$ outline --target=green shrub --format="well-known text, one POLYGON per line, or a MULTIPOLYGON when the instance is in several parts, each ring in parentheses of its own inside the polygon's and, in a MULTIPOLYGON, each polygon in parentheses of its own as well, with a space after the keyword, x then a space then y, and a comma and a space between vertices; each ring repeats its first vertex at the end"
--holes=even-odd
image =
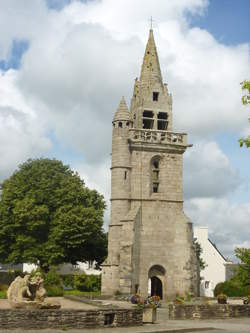
POLYGON ((63 296, 63 285, 62 280, 57 272, 55 267, 52 267, 49 272, 45 274, 43 273, 44 282, 44 286, 47 292, 47 296, 63 296))
POLYGON ((0 291, 7 291, 9 286, 6 284, 0 284, 0 291))
POLYGON ((4 291, 0 291, 0 299, 6 299, 7 297, 7 292, 5 289, 4 291))
POLYGON ((60 275, 61 280, 62 278, 63 285, 64 287, 74 289, 74 274, 64 274, 60 275))
POLYGON ((50 297, 54 297, 63 296, 64 294, 64 292, 62 286, 52 285, 50 285, 46 287, 47 296, 50 297))
POLYGON ((19 276, 23 277, 25 275, 22 271, 18 270, 13 271, 9 270, 8 272, 6 271, 4 271, 0 272, 0 284, 6 285, 10 285, 14 280, 17 276, 19 276))
POLYGON ((82 291, 86 291, 90 292, 91 291, 95 292, 96 291, 100 291, 101 287, 101 276, 99 275, 92 275, 80 274, 76 274, 74 277, 74 285, 76 289, 82 291))
POLYGON ((240 297, 247 296, 249 292, 249 287, 245 287, 234 281, 230 280, 228 281, 222 282, 217 284, 214 290, 214 296, 216 297, 220 294, 225 294, 229 297, 240 297))

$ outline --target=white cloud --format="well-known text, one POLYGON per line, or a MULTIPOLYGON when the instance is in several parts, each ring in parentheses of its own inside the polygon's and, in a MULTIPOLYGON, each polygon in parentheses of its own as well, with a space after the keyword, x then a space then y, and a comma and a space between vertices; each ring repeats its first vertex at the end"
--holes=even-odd
POLYGON ((138 76, 145 46, 145 28, 148 24, 147 19, 152 8, 158 23, 155 32, 164 77, 168 83, 174 97, 174 117, 176 130, 187 130, 198 139, 202 137, 224 131, 243 132, 248 125, 245 114, 241 109, 240 97, 241 93, 239 84, 249 68, 249 54, 247 45, 231 47, 220 44, 206 31, 196 28, 190 29, 186 19, 186 12, 199 13, 206 8, 207 1, 189 0, 174 2, 160 1, 157 6, 151 1, 132 1, 103 0, 105 1, 73 2, 59 12, 49 11, 42 30, 32 41, 30 48, 24 56, 18 80, 19 88, 28 99, 32 99, 39 112, 38 105, 42 105, 41 114, 46 115, 48 126, 54 128, 57 139, 64 144, 84 154, 86 159, 97 162, 107 156, 110 139, 110 126, 112 117, 121 95, 128 96, 128 104, 131 95, 134 77, 138 76), (88 143, 91 136, 92 144, 91 150, 88 143))
POLYGON ((233 203, 224 198, 217 199, 211 198, 198 198, 196 199, 192 199, 185 202, 185 211, 194 223, 196 225, 208 226, 209 234, 210 239, 215 242, 219 250, 226 256, 232 255, 233 249, 237 246, 249 246, 249 227, 250 205, 249 203, 241 204, 233 203))
POLYGON ((0 32, 1 30, 0 39, 0 59, 7 59, 10 54, 13 40, 26 40, 31 42, 35 38, 39 38, 40 33, 42 30, 42 24, 46 21, 48 13, 47 8, 44 1, 38 0, 10 0, 6 1, 1 1, 0 6, 0 32))
MULTIPOLYGON (((204 224, 212 219, 221 227, 216 235, 223 235, 223 228, 227 229, 228 216, 222 213, 224 209, 231 211, 230 205, 224 196, 236 189, 241 180, 240 175, 231 167, 227 156, 221 150, 214 138, 217 133, 245 133, 248 127, 247 116, 241 106, 241 93, 239 84, 250 70, 249 45, 227 46, 218 42, 207 31, 196 28, 190 28, 187 15, 202 15, 208 5, 207 0, 181 0, 175 1, 157 0, 157 6, 154 0, 99 0, 83 2, 73 1, 57 11, 48 9, 44 0, 12 0, 0 3, 0 29, 5 32, 0 37, 0 59, 7 59, 10 53, 13 40, 28 40, 29 48, 23 57, 20 70, 14 71, 10 70, 0 76, 0 152, 1 158, 0 179, 9 175, 18 164, 29 157, 45 154, 50 149, 51 144, 48 133, 53 132, 60 146, 72 149, 83 157, 83 162, 75 167, 85 179, 88 186, 98 188, 109 199, 108 189, 110 185, 108 159, 111 148, 111 120, 122 95, 126 95, 128 104, 132 93, 134 79, 139 73, 147 36, 148 19, 152 15, 155 20, 155 35, 163 76, 173 94, 174 129, 182 131, 186 130, 192 134, 195 145, 194 149, 186 153, 185 164, 185 190, 188 198, 194 198, 187 202, 187 207, 193 217, 200 220, 204 224)), ((234 205, 235 219, 248 211, 248 206, 234 205)), ((244 236, 237 236, 229 246, 245 243, 244 236)), ((52 0, 51 4, 57 6, 58 1, 52 0)), ((240 219, 244 225, 246 216, 240 219)))
POLYGON ((34 111, 29 106, 17 88, 15 83, 17 74, 15 71, 10 70, 5 74, 0 74, 0 154, 1 158, 0 169, 0 180, 10 175, 17 167, 17 165, 31 157, 36 157, 48 151, 51 147, 50 141, 46 135, 46 130, 38 119, 34 111))
POLYGON ((212 141, 208 142, 201 142, 197 144, 192 148, 188 149, 184 156, 184 198, 201 197, 221 197, 233 191, 240 186, 242 181, 238 171, 232 168, 228 158, 221 150, 216 142, 212 141))
POLYGON ((82 179, 84 179, 86 186, 92 189, 95 189, 104 196, 107 206, 104 217, 104 225, 107 231, 109 221, 110 209, 110 186, 111 178, 110 167, 111 163, 109 159, 106 159, 103 163, 95 165, 84 164, 84 162, 75 164, 73 169, 78 172, 82 179))

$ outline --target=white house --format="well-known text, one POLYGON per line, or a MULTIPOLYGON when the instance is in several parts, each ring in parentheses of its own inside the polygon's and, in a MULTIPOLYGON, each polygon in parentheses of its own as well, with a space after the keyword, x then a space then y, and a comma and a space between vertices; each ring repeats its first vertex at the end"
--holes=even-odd
POLYGON ((208 237, 208 227, 204 227, 198 226, 200 227, 194 227, 194 237, 198 242, 201 246, 203 253, 202 251, 201 257, 205 262, 207 266, 200 273, 201 280, 200 285, 200 296, 214 297, 213 291, 217 283, 226 281, 226 266, 233 264, 233 263, 225 259, 225 258, 220 252, 212 241, 208 237))

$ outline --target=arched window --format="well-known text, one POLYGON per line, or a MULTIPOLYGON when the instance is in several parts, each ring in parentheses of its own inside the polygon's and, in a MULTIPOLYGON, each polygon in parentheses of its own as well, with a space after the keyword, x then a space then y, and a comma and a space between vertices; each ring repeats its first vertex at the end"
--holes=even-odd
POLYGON ((159 175, 160 171, 159 166, 159 157, 155 157, 157 158, 153 158, 151 166, 152 174, 152 192, 154 193, 158 193, 159 189, 159 175))
POLYGON ((122 122, 119 122, 118 125, 118 127, 122 128, 123 126, 122 122))

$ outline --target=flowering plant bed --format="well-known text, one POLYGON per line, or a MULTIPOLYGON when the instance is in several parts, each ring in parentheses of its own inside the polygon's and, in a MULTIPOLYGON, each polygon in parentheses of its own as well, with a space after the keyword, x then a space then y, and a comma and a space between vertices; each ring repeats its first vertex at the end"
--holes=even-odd
POLYGON ((130 301, 132 304, 136 304, 139 307, 143 309, 148 308, 152 308, 157 309, 155 308, 161 307, 160 298, 159 296, 154 296, 148 297, 145 299, 139 295, 137 294, 130 296, 130 301))

